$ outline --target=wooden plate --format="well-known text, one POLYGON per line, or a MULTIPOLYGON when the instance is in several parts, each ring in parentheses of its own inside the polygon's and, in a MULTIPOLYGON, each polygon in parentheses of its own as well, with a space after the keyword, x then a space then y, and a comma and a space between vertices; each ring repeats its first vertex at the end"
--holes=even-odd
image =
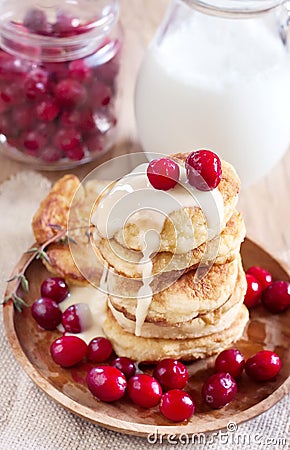
MULTIPOLYGON (((281 372, 275 380, 267 383, 254 383, 244 373, 238 384, 238 394, 232 403, 219 410, 210 410, 202 401, 200 393, 203 380, 212 373, 214 357, 188 365, 190 376, 188 388, 196 403, 196 413, 189 422, 175 424, 166 420, 158 411, 158 407, 148 410, 134 406, 126 399, 110 404, 99 401, 93 397, 85 386, 84 379, 88 367, 84 366, 71 369, 62 369, 53 362, 49 353, 49 346, 59 333, 42 331, 31 317, 30 308, 25 308, 22 313, 15 312, 10 302, 4 306, 4 320, 7 336, 14 353, 21 366, 35 383, 39 387, 54 400, 72 412, 94 423, 116 431, 135 435, 144 436, 157 431, 165 435, 186 433, 191 434, 212 431, 226 427, 229 422, 239 423, 254 417, 268 409, 281 399, 289 391, 290 381, 290 355, 288 350, 290 342, 290 311, 279 315, 271 315, 260 306, 251 313, 251 319, 244 336, 236 345, 247 357, 264 348, 273 350, 279 354, 282 359, 283 365, 281 372)), ((247 239, 242 246, 242 256, 245 269, 252 265, 260 265, 271 271, 275 279, 290 281, 289 275, 277 261, 254 243, 247 239)), ((49 275, 40 261, 34 261, 29 267, 27 274, 30 284, 30 291, 25 300, 30 304, 39 297, 40 284, 49 275)), ((14 272, 19 272, 27 259, 27 255, 23 255, 14 272)), ((7 294, 11 291, 12 283, 8 285, 7 294)))

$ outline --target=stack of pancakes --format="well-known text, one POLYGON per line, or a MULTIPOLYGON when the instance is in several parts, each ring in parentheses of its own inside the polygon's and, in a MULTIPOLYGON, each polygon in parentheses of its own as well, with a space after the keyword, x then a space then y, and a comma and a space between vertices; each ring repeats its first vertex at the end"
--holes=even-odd
MULTIPOLYGON (((102 237, 97 241, 98 252, 110 268, 108 279, 108 314, 103 326, 105 334, 111 341, 118 356, 126 356, 139 361, 153 362, 170 357, 185 360, 191 360, 208 356, 221 351, 240 338, 248 320, 248 310, 243 304, 246 287, 246 281, 240 258, 240 246, 245 236, 245 228, 242 216, 235 210, 240 184, 237 175, 231 165, 223 162, 223 176, 218 188, 223 199, 224 209, 220 234, 207 242, 207 222, 200 208, 196 206, 175 211, 166 218, 160 236, 159 251, 152 256, 153 293, 142 328, 137 332, 136 319, 139 310, 138 303, 147 300, 138 297, 137 293, 142 285, 141 261, 143 254, 140 247, 138 237, 144 231, 134 223, 127 224, 110 239, 102 237), (194 236, 191 247, 185 254, 178 251, 178 236, 188 243, 185 215, 190 221, 194 236)), ((186 154, 175 155, 184 165, 186 154)))
MULTIPOLYGON (((236 207, 240 185, 236 172, 229 164, 222 162, 223 176, 218 188, 223 200, 224 208, 220 234, 208 240, 207 221, 201 209, 195 206, 173 211, 165 221, 161 232, 159 249, 152 256, 153 295, 140 330, 136 334, 136 318, 138 307, 138 291, 142 285, 142 266, 140 262, 143 256, 138 237, 143 231, 130 222, 111 238, 99 236, 92 246, 82 228, 88 224, 98 207, 98 199, 104 197, 113 184, 93 180, 83 186, 75 175, 67 175, 57 182, 34 216, 33 229, 37 243, 42 244, 58 233, 60 227, 66 229, 70 220, 71 235, 79 244, 69 246, 67 242, 54 242, 47 247, 48 260, 42 260, 50 271, 65 278, 69 284, 99 284, 107 268, 108 307, 103 329, 118 356, 126 356, 138 361, 153 362, 170 357, 185 360, 192 360, 209 356, 226 348, 241 337, 248 319, 248 312, 243 303, 246 286, 246 281, 240 258, 240 246, 245 236, 244 222, 236 207), (187 234, 193 232, 192 247, 182 252, 178 248, 178 239, 189 242, 187 234), (188 219, 192 228, 187 230, 188 219)), ((186 154, 175 155, 181 164, 185 162, 186 154)))

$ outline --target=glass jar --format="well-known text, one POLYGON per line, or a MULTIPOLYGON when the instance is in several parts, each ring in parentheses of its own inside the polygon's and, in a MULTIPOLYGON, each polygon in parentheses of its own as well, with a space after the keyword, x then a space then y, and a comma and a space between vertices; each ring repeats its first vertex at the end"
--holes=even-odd
POLYGON ((191 151, 200 148, 209 148, 234 165, 244 184, 251 184, 266 174, 283 155, 290 143, 290 59, 287 44, 287 32, 289 17, 285 1, 278 0, 173 0, 161 25, 143 60, 136 85, 135 106, 137 125, 141 142, 146 152, 170 153, 191 151))
POLYGON ((121 44, 120 31, 117 24, 118 10, 118 0, 44 0, 19 2, 19 0, 5 0, 1 2, 0 17, 0 141, 1 151, 13 158, 42 169, 64 169, 88 162, 104 154, 114 143, 117 120, 115 105, 121 44))

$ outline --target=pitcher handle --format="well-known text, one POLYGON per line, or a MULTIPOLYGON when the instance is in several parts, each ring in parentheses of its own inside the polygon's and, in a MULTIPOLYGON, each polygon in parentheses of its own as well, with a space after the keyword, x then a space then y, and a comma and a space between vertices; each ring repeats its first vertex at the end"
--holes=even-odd
POLYGON ((282 12, 283 16, 281 17, 280 30, 281 39, 282 39, 284 45, 288 47, 290 29, 289 31, 290 25, 290 0, 285 0, 282 6, 283 8, 282 12))

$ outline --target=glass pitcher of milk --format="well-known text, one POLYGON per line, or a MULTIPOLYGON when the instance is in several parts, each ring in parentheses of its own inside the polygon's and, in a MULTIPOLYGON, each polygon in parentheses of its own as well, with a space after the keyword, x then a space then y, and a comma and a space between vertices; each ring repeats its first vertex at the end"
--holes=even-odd
POLYGON ((190 151, 200 148, 210 148, 235 166, 244 184, 251 184, 267 173, 283 155, 290 143, 290 56, 287 44, 287 31, 289 19, 288 3, 280 0, 172 0, 162 24, 146 53, 138 75, 135 94, 135 109, 138 132, 145 152, 169 153, 190 151))

